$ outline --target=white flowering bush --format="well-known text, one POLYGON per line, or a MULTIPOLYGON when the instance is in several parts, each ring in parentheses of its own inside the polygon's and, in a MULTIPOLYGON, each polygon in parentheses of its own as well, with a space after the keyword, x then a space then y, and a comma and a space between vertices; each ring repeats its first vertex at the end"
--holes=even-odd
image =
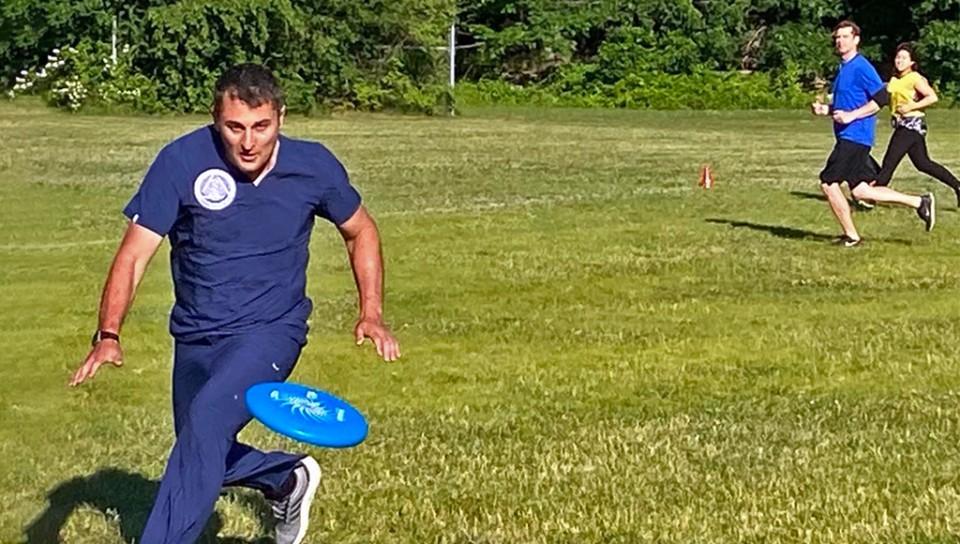
POLYGON ((62 68, 66 62, 61 56, 61 50, 57 47, 47 56, 47 62, 42 68, 36 69, 23 69, 14 79, 14 85, 7 93, 9 98, 13 99, 19 94, 31 94, 39 88, 42 89, 45 83, 50 77, 52 73, 62 68))
POLYGON ((72 111, 77 111, 90 106, 127 106, 142 111, 156 111, 160 109, 155 86, 149 79, 133 70, 132 63, 133 55, 128 45, 117 52, 116 61, 112 58, 109 46, 101 43, 85 41, 75 47, 55 48, 49 53, 43 66, 23 70, 15 76, 13 86, 7 94, 11 100, 22 94, 37 94, 43 96, 50 104, 72 111))

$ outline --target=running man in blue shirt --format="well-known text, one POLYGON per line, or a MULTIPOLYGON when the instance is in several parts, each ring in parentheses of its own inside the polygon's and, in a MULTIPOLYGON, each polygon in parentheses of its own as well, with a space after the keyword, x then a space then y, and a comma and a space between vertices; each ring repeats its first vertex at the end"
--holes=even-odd
POLYGON ((75 386, 93 377, 104 363, 120 366, 124 360, 118 334, 147 265, 166 235, 169 239, 175 298, 169 325, 175 340, 173 375, 173 408, 176 439, 140 544, 182 544, 194 542, 201 535, 223 486, 242 486, 260 490, 271 504, 276 521, 276 542, 283 544, 300 544, 306 535, 310 505, 320 480, 320 469, 313 457, 283 452, 263 452, 237 441, 236 434, 252 419, 243 402, 246 389, 259 382, 284 380, 289 376, 306 341, 307 322, 313 307, 305 292, 309 240, 316 216, 335 224, 344 239, 359 295, 359 318, 353 331, 358 345, 370 337, 380 357, 390 362, 400 357, 399 343, 383 321, 383 269, 378 230, 338 159, 320 143, 291 139, 280 134, 285 112, 282 93, 269 69, 248 63, 231 68, 216 82, 212 123, 175 140, 160 151, 124 212, 130 221, 107 278, 100 304, 99 324, 90 353, 69 382, 75 386))
POLYGON ((861 244, 862 240, 853 222, 849 204, 840 188, 840 183, 846 181, 854 198, 863 201, 894 203, 914 208, 928 231, 933 228, 935 221, 935 205, 932 193, 921 196, 907 195, 883 186, 873 186, 880 168, 869 152, 874 143, 876 122, 875 115, 889 100, 886 88, 873 66, 859 52, 860 28, 852 21, 842 21, 834 28, 833 35, 836 50, 842 60, 832 88, 833 99, 832 107, 818 101, 811 105, 814 115, 833 116, 836 145, 820 175, 821 187, 844 233, 836 240, 849 248, 861 244))

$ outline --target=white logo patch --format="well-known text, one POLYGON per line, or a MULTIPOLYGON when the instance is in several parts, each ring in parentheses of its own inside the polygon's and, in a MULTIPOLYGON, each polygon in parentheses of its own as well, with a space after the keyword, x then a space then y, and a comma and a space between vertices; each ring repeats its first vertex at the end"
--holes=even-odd
POLYGON ((196 179, 194 185, 194 194, 200 205, 209 210, 218 211, 228 207, 235 199, 237 190, 236 183, 228 172, 218 169, 208 169, 200 174, 196 179))

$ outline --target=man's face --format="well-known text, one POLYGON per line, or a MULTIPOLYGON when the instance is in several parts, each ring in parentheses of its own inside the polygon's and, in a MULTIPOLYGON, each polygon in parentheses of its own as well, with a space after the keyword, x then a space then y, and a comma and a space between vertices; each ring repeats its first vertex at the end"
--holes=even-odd
POLYGON ((834 32, 834 37, 835 47, 837 52, 840 56, 844 56, 856 50, 860 41, 860 37, 854 34, 853 28, 848 27, 843 27, 834 32))
POLYGON ((283 122, 284 112, 276 110, 272 102, 266 102, 257 107, 252 107, 238 98, 231 98, 228 94, 223 97, 219 113, 215 117, 215 126, 219 134, 230 163, 253 180, 259 175, 270 159, 279 137, 279 132, 283 122))

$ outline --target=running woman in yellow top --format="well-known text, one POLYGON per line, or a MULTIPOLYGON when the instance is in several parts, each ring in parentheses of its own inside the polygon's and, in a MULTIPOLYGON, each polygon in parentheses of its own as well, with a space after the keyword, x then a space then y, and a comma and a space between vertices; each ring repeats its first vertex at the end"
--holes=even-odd
POLYGON ((960 207, 960 180, 942 165, 930 159, 926 144, 927 127, 925 118, 924 109, 938 101, 936 93, 923 76, 917 72, 917 64, 912 46, 905 43, 897 47, 894 63, 897 74, 890 79, 887 88, 890 98, 893 132, 882 162, 881 171, 877 176, 876 185, 884 186, 888 185, 895 171, 905 154, 909 156, 916 169, 953 188, 960 207))

